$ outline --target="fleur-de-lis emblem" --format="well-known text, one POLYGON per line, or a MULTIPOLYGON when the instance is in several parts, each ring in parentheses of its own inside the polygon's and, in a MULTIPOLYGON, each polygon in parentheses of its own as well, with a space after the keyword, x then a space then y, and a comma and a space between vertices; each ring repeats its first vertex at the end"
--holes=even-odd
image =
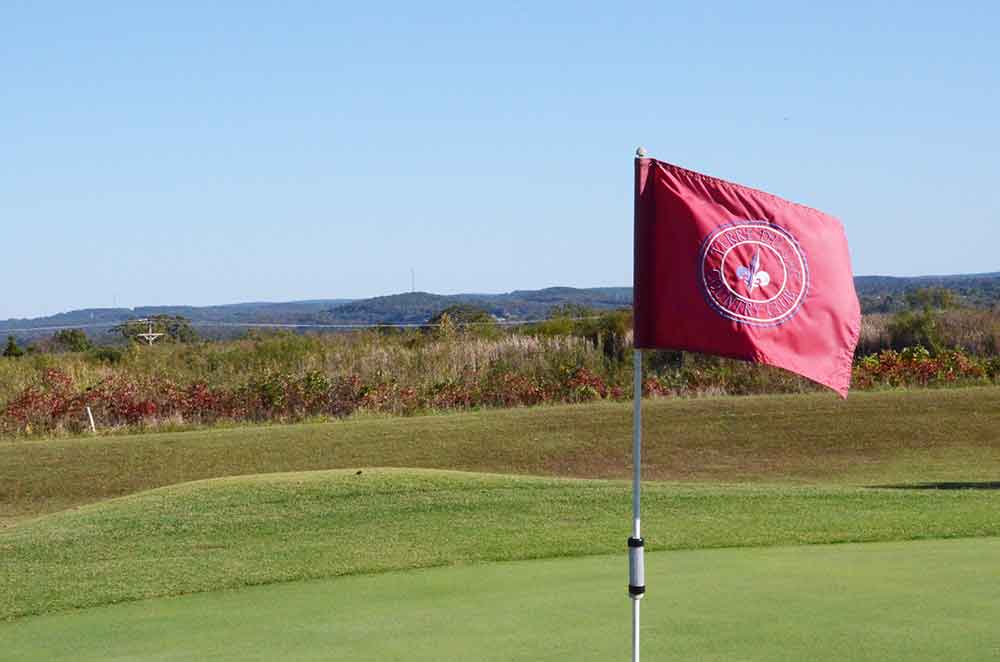
POLYGON ((737 276, 745 283, 748 292, 752 292, 758 286, 764 287, 770 283, 770 275, 765 271, 760 268, 760 249, 758 248, 748 266, 740 266, 737 270, 737 276))

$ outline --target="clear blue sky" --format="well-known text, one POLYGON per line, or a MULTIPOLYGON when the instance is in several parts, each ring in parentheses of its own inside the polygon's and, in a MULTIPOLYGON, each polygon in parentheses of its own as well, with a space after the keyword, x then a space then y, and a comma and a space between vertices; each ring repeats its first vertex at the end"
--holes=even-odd
POLYGON ((656 157, 775 193, 837 215, 847 227, 856 273, 903 275, 1000 270, 1000 59, 998 2, 806 3, 507 3, 161 2, 7 2, 0 8, 0 279, 0 318, 41 315, 71 308, 370 296, 409 290, 411 265, 420 291, 491 292, 556 285, 595 286, 631 284, 631 151, 641 143, 656 157))

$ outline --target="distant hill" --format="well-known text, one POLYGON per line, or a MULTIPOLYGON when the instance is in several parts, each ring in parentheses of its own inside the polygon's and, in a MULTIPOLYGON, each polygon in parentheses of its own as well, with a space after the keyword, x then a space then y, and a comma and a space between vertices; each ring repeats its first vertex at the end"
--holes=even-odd
POLYGON ((855 277, 855 286, 865 312, 893 312, 903 307, 906 292, 921 288, 935 287, 948 289, 956 294, 960 302, 966 305, 981 307, 992 307, 1000 304, 1000 272, 954 275, 938 275, 911 277, 869 276, 855 277))
POLYGON ((85 328, 90 336, 98 338, 104 336, 107 328, 127 320, 158 315, 181 315, 200 325, 218 322, 229 324, 252 323, 288 323, 293 324, 314 322, 322 312, 351 301, 347 299, 326 299, 289 302, 255 302, 198 307, 192 306, 145 306, 134 308, 97 308, 76 310, 44 317, 25 319, 11 319, 0 321, 0 334, 13 333, 19 338, 29 339, 51 335, 52 330, 32 331, 17 331, 23 329, 42 327, 85 328))
MULTIPOLYGON (((444 295, 422 292, 404 293, 359 300, 331 299, 285 302, 255 302, 202 307, 186 306, 155 306, 134 308, 110 308, 77 310, 41 318, 0 320, 0 334, 12 333, 23 341, 52 335, 53 330, 44 327, 83 327, 94 338, 109 338, 106 329, 113 325, 130 319, 155 315, 182 315, 193 322, 201 335, 212 337, 232 336, 243 332, 242 324, 421 324, 449 306, 464 304, 481 307, 500 319, 528 320, 545 318, 554 305, 576 304, 600 310, 631 306, 632 287, 582 288, 552 287, 538 290, 520 290, 498 294, 466 294, 444 295)), ((892 312, 905 306, 905 292, 924 287, 942 287, 953 291, 962 304, 985 307, 1000 306, 1000 272, 979 274, 907 277, 861 276, 855 279, 856 288, 865 312, 892 312)))
POLYGON ((485 309, 499 319, 521 320, 540 319, 546 317, 553 306, 572 303, 598 309, 610 309, 631 305, 631 288, 599 288, 581 289, 565 287, 554 287, 540 290, 516 291, 504 294, 473 294, 439 295, 421 292, 406 293, 356 301, 336 307, 326 312, 324 321, 350 323, 421 323, 450 306, 460 304, 472 305, 485 309))
POLYGON ((378 297, 350 302, 321 312, 322 322, 333 323, 363 324, 374 323, 397 323, 410 324, 423 322, 455 302, 453 297, 422 292, 412 292, 378 297))

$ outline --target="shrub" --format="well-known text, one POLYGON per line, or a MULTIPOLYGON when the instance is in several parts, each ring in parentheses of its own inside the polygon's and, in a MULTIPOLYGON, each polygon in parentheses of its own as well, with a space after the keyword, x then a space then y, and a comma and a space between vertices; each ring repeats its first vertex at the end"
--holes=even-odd
POLYGON ((100 363, 104 363, 113 365, 121 362, 124 352, 119 348, 108 346, 102 346, 94 349, 89 352, 89 357, 94 361, 100 363))
POLYGON ((427 324, 434 325, 426 330, 442 338, 449 338, 459 331, 481 337, 489 338, 498 336, 500 330, 495 318, 486 310, 469 304, 458 304, 446 308, 427 320, 427 324))
POLYGON ((7 339, 7 343, 3 353, 3 357, 14 358, 18 358, 24 355, 24 351, 19 347, 14 336, 9 335, 7 339))
MULTIPOLYGON (((386 335, 372 331, 320 336, 285 333, 256 334, 234 342, 95 348, 84 354, 40 354, 13 361, 0 361, 0 435, 46 434, 55 431, 82 432, 86 424, 85 406, 91 407, 101 427, 138 429, 164 423, 212 424, 221 421, 291 421, 322 417, 345 417, 361 412, 406 416, 422 412, 539 405, 632 397, 633 380, 628 354, 633 339, 624 314, 614 313, 595 320, 575 320, 568 336, 508 331, 490 339, 459 332, 447 340, 414 330, 386 335)), ((803 392, 822 388, 806 379, 776 368, 698 354, 644 351, 644 394, 655 397, 803 392)), ((943 343, 935 352, 921 344, 882 349, 855 361, 854 388, 988 384, 1000 380, 1000 357, 996 353, 979 355, 943 343)), ((972 334, 977 318, 960 309, 938 313, 936 331, 961 329, 970 343, 983 348, 982 337, 972 334)), ((996 321, 996 313, 985 313, 985 319, 996 321)))
POLYGON ((79 329, 64 329, 55 333, 52 338, 52 343, 57 350, 69 352, 84 352, 92 349, 93 344, 84 332, 79 329))
POLYGON ((967 355, 957 350, 945 350, 935 356, 921 346, 905 348, 901 353, 890 349, 864 358, 854 368, 852 385, 856 388, 915 386, 934 386, 960 384, 981 384, 995 380, 996 375, 990 372, 990 363, 967 355))
POLYGON ((931 354, 937 354, 940 350, 942 345, 936 319, 937 315, 927 308, 921 312, 904 311, 895 315, 889 323, 887 329, 892 349, 900 351, 907 347, 920 346, 927 348, 931 354))

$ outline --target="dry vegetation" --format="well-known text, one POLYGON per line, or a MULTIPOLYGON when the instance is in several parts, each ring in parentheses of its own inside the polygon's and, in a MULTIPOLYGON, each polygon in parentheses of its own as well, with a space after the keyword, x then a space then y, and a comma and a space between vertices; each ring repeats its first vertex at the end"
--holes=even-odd
MULTIPOLYGON (((136 345, 0 359, 0 437, 26 437, 86 433, 89 406, 102 432, 174 429, 245 422, 287 422, 348 417, 360 413, 398 415, 600 400, 624 400, 632 397, 631 334, 629 314, 618 311, 583 322, 560 319, 511 331, 487 326, 394 332, 362 331, 329 335, 255 334, 237 341, 173 343, 150 347, 136 345)), ((1000 377, 998 313, 971 309, 865 316, 853 380, 854 389, 992 384, 1000 377)), ((661 397, 813 392, 819 386, 782 370, 730 360, 677 352, 646 352, 644 394, 661 397)))

